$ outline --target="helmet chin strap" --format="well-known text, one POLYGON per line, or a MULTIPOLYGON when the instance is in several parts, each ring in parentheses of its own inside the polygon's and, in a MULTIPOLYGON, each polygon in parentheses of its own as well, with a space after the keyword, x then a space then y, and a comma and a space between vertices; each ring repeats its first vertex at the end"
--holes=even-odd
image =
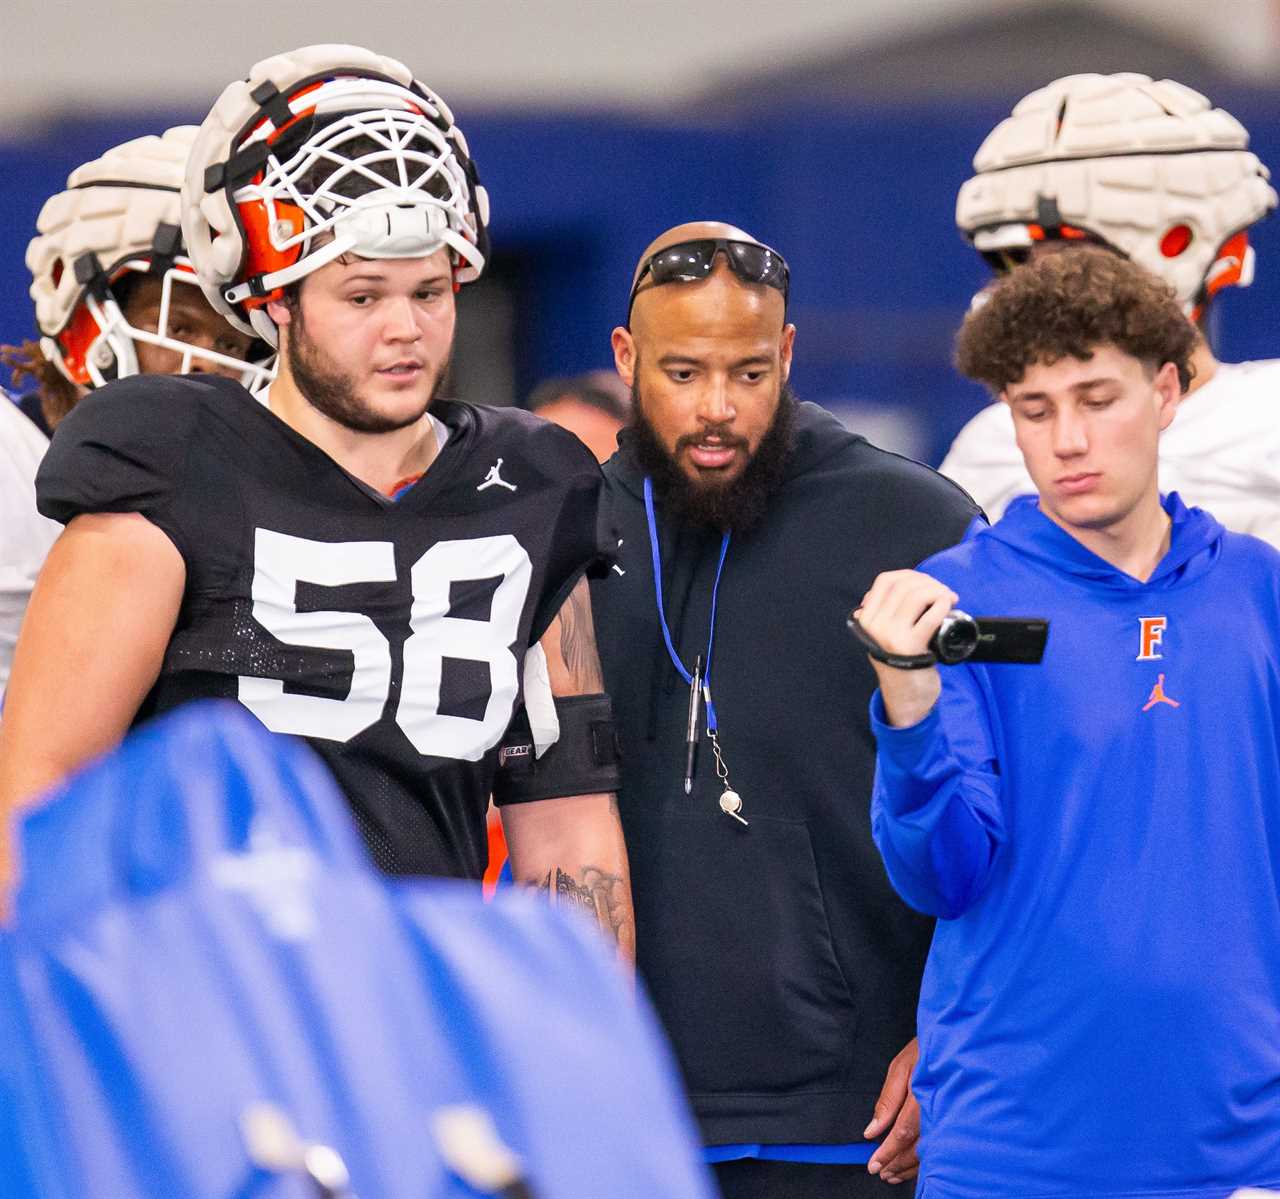
POLYGON ((458 253, 464 240, 449 228, 448 217, 443 207, 420 201, 406 203, 401 192, 385 189, 365 197, 332 224, 333 239, 286 268, 258 277, 256 284, 251 280, 224 291, 224 298, 228 304, 240 303, 252 295, 294 283, 345 254, 351 253, 365 259, 405 259, 426 257, 447 246, 458 253))
POLYGON ((1246 234, 1242 232, 1229 239, 1221 248, 1219 255, 1211 265, 1196 302, 1186 307, 1190 320, 1198 325, 1203 319, 1211 301, 1220 292, 1231 286, 1248 288, 1255 279, 1256 255, 1254 247, 1248 244, 1246 234))
POLYGON ((1256 256, 1253 246, 1246 246, 1242 255, 1228 251, 1214 261, 1206 277, 1205 286, 1211 293, 1229 285, 1240 287, 1251 286, 1255 276, 1256 256))

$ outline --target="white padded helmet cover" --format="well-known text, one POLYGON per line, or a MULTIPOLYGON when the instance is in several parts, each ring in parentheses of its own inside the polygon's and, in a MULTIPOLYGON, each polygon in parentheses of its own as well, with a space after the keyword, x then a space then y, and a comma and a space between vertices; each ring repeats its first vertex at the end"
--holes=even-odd
POLYGON ((1248 134, 1241 124, 1198 92, 1170 80, 1155 82, 1143 74, 1085 74, 1065 77, 1027 95, 984 141, 974 158, 975 175, 963 185, 957 197, 956 220, 964 234, 980 243, 986 231, 1038 222, 1040 197, 1055 200, 1062 223, 1088 231, 1166 280, 1185 305, 1195 301, 1223 241, 1265 216, 1278 202, 1266 168, 1248 148, 1248 134), (1169 258, 1160 251, 1165 232, 1177 225, 1187 225, 1192 237, 1184 252, 1169 258))
MULTIPOLYGON (((257 62, 246 79, 228 85, 201 126, 188 162, 182 197, 183 235, 208 301, 238 327, 276 343, 275 328, 262 310, 248 311, 225 297, 230 285, 242 282, 246 252, 245 239, 232 208, 233 198, 226 186, 206 191, 206 171, 211 165, 224 163, 243 146, 275 130, 272 119, 246 138, 246 128, 263 116, 263 106, 251 95, 260 85, 270 82, 285 98, 300 81, 338 74, 348 78, 329 84, 317 112, 357 112, 398 106, 394 96, 388 105, 388 88, 375 80, 362 90, 357 77, 366 72, 418 93, 414 101, 446 126, 443 132, 420 117, 416 119, 425 135, 438 142, 439 171, 447 175, 454 194, 444 205, 449 243, 458 256, 457 280, 465 283, 479 277, 485 261, 477 248, 489 217, 487 195, 482 187, 472 189, 455 154, 470 155, 465 140, 446 104, 396 60, 353 45, 312 45, 257 62), (470 207, 473 201, 479 214, 480 229, 470 207)), ((306 93, 291 101, 295 113, 316 104, 316 93, 306 93)), ((250 190, 271 195, 270 169, 266 186, 250 190)), ((303 259, 309 256, 310 240, 303 243, 303 259)))
POLYGON ((183 181, 187 156, 197 133, 194 125, 168 129, 160 136, 145 136, 123 143, 70 173, 66 190, 49 198, 37 218, 38 235, 29 243, 25 259, 33 277, 30 293, 35 305, 37 326, 46 337, 53 337, 64 329, 82 295, 83 285, 77 281, 73 263, 84 254, 94 253, 107 271, 125 260, 149 255, 158 225, 180 223, 179 190, 183 181), (126 186, 110 186, 114 181, 126 186))

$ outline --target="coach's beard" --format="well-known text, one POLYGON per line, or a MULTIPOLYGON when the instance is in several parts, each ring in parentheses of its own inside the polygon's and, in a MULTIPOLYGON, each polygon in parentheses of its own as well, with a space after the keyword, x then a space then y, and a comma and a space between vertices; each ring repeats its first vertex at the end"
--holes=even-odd
POLYGON ((356 432, 370 434, 389 433, 412 425, 421 419, 435 398, 449 365, 447 359, 431 381, 427 396, 420 410, 403 417, 389 417, 378 412, 361 398, 355 378, 333 363, 320 346, 308 335, 299 306, 294 315, 287 340, 286 357, 294 382, 302 396, 318 411, 341 426, 356 432))
POLYGON ((632 384, 633 419, 625 435, 626 446, 643 472, 652 477, 655 493, 663 499, 664 504, 688 524, 724 530, 746 530, 758 524, 767 511, 769 500, 782 484, 792 449, 797 403, 789 386, 783 384, 776 412, 761 441, 741 472, 727 482, 700 482, 690 478, 671 455, 648 420, 638 386, 632 384))

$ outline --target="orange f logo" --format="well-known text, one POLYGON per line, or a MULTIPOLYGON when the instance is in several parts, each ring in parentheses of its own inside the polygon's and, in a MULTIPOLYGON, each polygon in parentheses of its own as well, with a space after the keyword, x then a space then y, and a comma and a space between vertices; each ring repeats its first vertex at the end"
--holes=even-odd
POLYGON ((1161 659, 1163 655, 1157 651, 1163 640, 1163 635, 1167 625, 1167 618, 1163 616, 1140 617, 1140 650, 1137 660, 1142 661, 1161 659))

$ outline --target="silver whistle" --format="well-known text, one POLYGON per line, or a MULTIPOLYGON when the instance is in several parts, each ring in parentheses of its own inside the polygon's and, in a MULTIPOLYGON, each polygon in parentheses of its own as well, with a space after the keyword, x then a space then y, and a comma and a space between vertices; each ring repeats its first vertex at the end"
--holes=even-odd
POLYGON ((742 803, 741 798, 737 792, 727 788, 720 797, 719 804, 721 810, 744 825, 748 825, 748 821, 740 814, 742 803))

